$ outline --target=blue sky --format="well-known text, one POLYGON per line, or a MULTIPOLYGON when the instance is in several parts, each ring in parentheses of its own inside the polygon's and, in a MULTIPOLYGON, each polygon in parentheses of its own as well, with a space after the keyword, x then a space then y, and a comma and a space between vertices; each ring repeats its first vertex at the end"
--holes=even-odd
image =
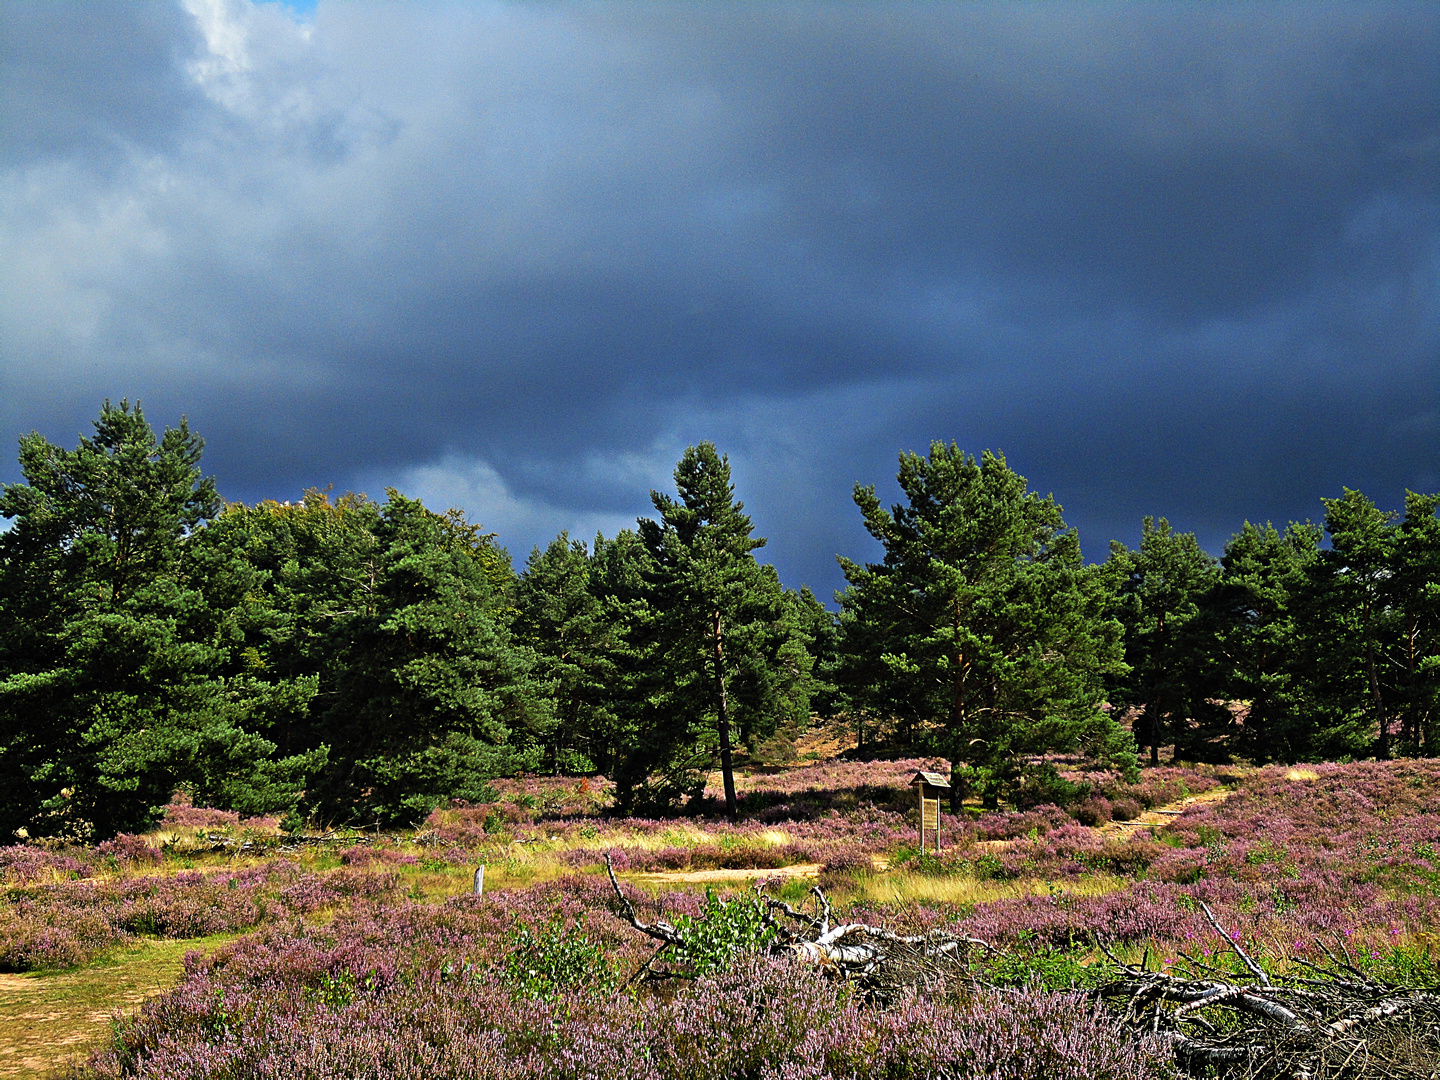
MULTIPOLYGON (((1440 483, 1440 9, 1432 4, 343 4, 254 4, 241 0, 108 4, 0 0, 0 428, 9 445, 30 429, 71 446, 106 397, 140 399, 157 427, 185 415, 207 440, 206 465, 230 499, 291 498, 312 484, 379 494, 391 484, 439 508, 460 504, 523 559, 563 528, 582 537, 631 525, 688 444, 711 438, 732 459, 737 488, 786 583, 828 594, 842 584, 834 556, 874 557, 849 494, 858 481, 893 497, 897 453, 939 440, 1002 451, 1037 491, 1055 494, 1092 560, 1114 539, 1136 543, 1142 515, 1166 516, 1216 553, 1243 521, 1319 519, 1322 498, 1356 486, 1386 507, 1440 483)), ((0 458, 0 482, 20 480, 12 451, 0 458)))

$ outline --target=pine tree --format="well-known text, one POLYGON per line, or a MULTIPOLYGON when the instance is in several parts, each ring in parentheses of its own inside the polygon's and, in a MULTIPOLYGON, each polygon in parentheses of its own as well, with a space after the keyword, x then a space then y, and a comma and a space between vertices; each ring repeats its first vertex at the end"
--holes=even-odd
POLYGON ((240 655, 233 605, 254 583, 249 566, 205 551, 195 540, 200 526, 219 509, 213 481, 200 474, 201 442, 184 423, 156 438, 138 405, 105 403, 92 436, 70 452, 34 434, 21 439, 21 464, 27 483, 7 486, 0 498, 0 511, 16 523, 0 540, 0 592, 5 605, 0 630, 0 829, 75 836, 143 828, 183 783, 208 802, 253 813, 291 808, 324 753, 281 756, 264 733, 306 709, 316 687, 312 679, 270 683, 254 678, 240 655))
POLYGON ((1112 705, 1141 709, 1134 729, 1149 743, 1151 765, 1158 764, 1161 741, 1174 741, 1177 755, 1199 753, 1208 712, 1203 695, 1197 692, 1197 643, 1187 630, 1200 611, 1199 601, 1219 578, 1215 560, 1200 548, 1194 533, 1176 533, 1163 516, 1158 523, 1148 516, 1143 519, 1141 547, 1133 552, 1112 540, 1110 557, 1119 580, 1115 614, 1125 628, 1125 659, 1131 673, 1112 689, 1112 705), (1202 720, 1202 732, 1191 732, 1192 720, 1202 720))
POLYGON ((488 779, 538 765, 553 719, 545 687, 533 675, 534 655, 512 641, 501 566, 508 570, 508 559, 478 527, 467 525, 457 513, 438 515, 392 489, 375 522, 375 579, 366 606, 349 614, 337 630, 344 641, 333 701, 321 719, 332 762, 318 785, 321 812, 343 820, 374 820, 387 824, 414 823, 447 799, 483 800, 489 793, 488 779))
POLYGON ((513 627, 517 640, 529 646, 537 655, 536 677, 547 683, 555 702, 556 718, 547 763, 554 772, 592 772, 598 760, 606 763, 617 722, 614 705, 624 647, 624 621, 598 588, 590 555, 583 541, 571 541, 563 531, 543 552, 535 549, 516 587, 517 616, 513 627))
POLYGON ((1215 700, 1245 703, 1243 720, 1228 742, 1231 750, 1257 762, 1275 760, 1291 762, 1313 758, 1340 733, 1322 732, 1316 715, 1314 662, 1308 639, 1313 607, 1312 586, 1322 533, 1318 526, 1292 523, 1282 535, 1273 525, 1257 526, 1248 522, 1226 545, 1219 581, 1201 601, 1202 611, 1196 623, 1205 636, 1192 636, 1196 648, 1205 648, 1207 663, 1203 694, 1215 700))
MULTIPOLYGON (((679 500, 656 491, 650 495, 660 520, 641 519, 638 531, 653 565, 649 576, 652 607, 657 616, 657 653, 669 681, 668 691, 676 717, 674 744, 713 732, 723 779, 727 815, 734 821, 738 814, 733 757, 736 728, 754 736, 777 722, 775 670, 784 664, 780 649, 794 635, 782 626, 783 593, 773 570, 759 566, 752 553, 766 542, 752 535, 753 525, 734 495, 729 463, 709 441, 688 448, 674 471, 679 500)), ((803 709, 808 717, 809 668, 795 674, 795 692, 804 699, 803 709)), ((789 662, 800 662, 792 649, 789 662)))
POLYGON ((1381 759, 1390 757, 1395 703, 1384 683, 1384 643, 1395 631, 1395 611, 1387 602, 1388 583, 1394 572, 1396 539, 1395 514, 1381 510, 1360 492, 1346 488, 1339 499, 1321 499, 1326 508, 1325 528, 1332 545, 1320 555, 1318 566, 1324 577, 1319 601, 1325 625, 1317 628, 1317 645, 1322 652, 1329 710, 1334 718, 1364 719, 1365 726, 1375 733, 1375 751, 1381 759))
POLYGON ((916 745, 946 753, 951 759, 957 801, 968 787, 979 791, 990 805, 1015 789, 1033 755, 1078 748, 1134 768, 1134 742, 1101 708, 1103 676, 1123 670, 1119 624, 1103 614, 1109 595, 1103 571, 1084 567, 1076 534, 1066 527, 1054 499, 1035 496, 999 455, 986 452, 979 461, 952 445, 934 442, 927 457, 902 453, 898 479, 907 501, 884 511, 873 487, 856 486, 854 497, 870 533, 885 547, 884 561, 863 566, 840 559, 850 587, 841 598, 845 686, 858 706, 878 715, 898 716, 916 745))
POLYGON ((1440 495, 1424 495, 1407 491, 1404 515, 1396 532, 1392 571, 1385 585, 1386 600, 1397 616, 1397 627, 1386 659, 1393 672, 1397 708, 1401 717, 1400 742, 1406 753, 1422 753, 1429 757, 1440 753, 1436 729, 1440 716, 1440 516, 1440 495))

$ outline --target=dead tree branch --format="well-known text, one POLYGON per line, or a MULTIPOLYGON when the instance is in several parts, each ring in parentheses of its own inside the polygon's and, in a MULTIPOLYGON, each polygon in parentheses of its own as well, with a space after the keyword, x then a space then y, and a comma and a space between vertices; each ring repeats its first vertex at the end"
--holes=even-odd
MULTIPOLYGON (((764 925, 774 932, 772 951, 789 953, 835 977, 856 981, 869 996, 881 998, 893 996, 906 987, 927 986, 933 989, 962 984, 973 986, 980 982, 968 963, 972 948, 995 952, 987 942, 941 930, 919 935, 901 935, 882 927, 853 922, 833 924, 834 914, 828 898, 818 886, 810 890, 817 910, 812 914, 762 892, 757 886, 755 891, 764 925)), ((608 855, 605 862, 619 907, 618 914, 634 928, 663 944, 645 968, 670 946, 682 955, 687 945, 683 935, 675 926, 662 920, 643 922, 623 892, 608 855)), ((679 974, 666 971, 667 978, 679 974)))
POLYGON ((1193 962, 1190 970, 1206 972, 1204 977, 1153 971, 1120 961, 1103 942, 1099 945, 1120 976, 1092 993, 1111 1002, 1120 1029, 1156 1035, 1169 1040, 1179 1065, 1193 1075, 1245 1076, 1246 1080, 1434 1080, 1440 1060, 1440 995, 1434 989, 1387 984, 1360 972, 1341 941, 1336 943, 1345 960, 1317 941, 1331 962, 1329 969, 1306 961, 1298 965, 1314 975, 1270 975, 1224 928, 1206 905, 1200 906, 1211 927, 1226 939, 1254 982, 1234 982, 1211 966, 1193 962))

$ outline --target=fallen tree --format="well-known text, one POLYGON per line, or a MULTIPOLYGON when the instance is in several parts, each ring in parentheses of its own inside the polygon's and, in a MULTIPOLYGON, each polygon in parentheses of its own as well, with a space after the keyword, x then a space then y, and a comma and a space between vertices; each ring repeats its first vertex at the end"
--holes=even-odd
POLYGON ((1120 1027, 1169 1039, 1179 1065, 1194 1076, 1214 1074, 1260 1080, 1435 1080, 1440 1076, 1440 995, 1433 988, 1397 985, 1361 972, 1338 935, 1333 948, 1316 941, 1330 962, 1326 967, 1295 958, 1290 962, 1310 974, 1271 975, 1220 925, 1207 905, 1199 904, 1208 922, 1228 943, 1250 978, 1242 981, 1192 958, 1186 960, 1191 975, 1177 975, 1128 964, 1100 945, 1121 976, 1093 992, 1116 1007, 1120 1027))
MULTIPOLYGON (((981 985, 969 962, 972 949, 995 952, 986 941, 939 930, 920 935, 901 935, 884 928, 856 922, 835 923, 829 899, 817 885, 810 890, 817 906, 813 915, 764 893, 757 887, 751 900, 733 902, 752 905, 756 922, 767 930, 764 947, 771 952, 788 952, 830 976, 854 982, 869 999, 890 1000, 907 988, 946 990, 957 984, 981 985)), ((696 950, 693 938, 665 919, 642 922, 630 900, 623 894, 607 853, 606 866, 619 907, 618 914, 637 930, 661 943, 655 953, 629 981, 691 977, 684 968, 654 966, 667 956, 682 963, 696 950)))
MULTIPOLYGON (((1122 961, 1101 941, 1096 943, 1113 964, 1113 976, 1088 993, 1092 1000, 1111 1013, 1118 1028, 1137 1037, 1159 1037, 1171 1043, 1177 1064, 1188 1074, 1264 1080, 1440 1080, 1440 993, 1435 988, 1392 984, 1362 972, 1338 937, 1333 948, 1317 941, 1329 962, 1325 967, 1292 957, 1295 974, 1272 975, 1223 929, 1207 905, 1199 903, 1205 918, 1240 960, 1245 979, 1190 957, 1183 962, 1189 973, 1157 971, 1122 961)), ((753 947, 790 954, 828 976, 852 982, 873 1004, 888 1005, 919 989, 931 994, 997 988, 976 959, 1011 959, 984 941, 941 929, 919 935, 904 935, 862 922, 836 922, 828 898, 818 886, 811 889, 815 911, 800 910, 757 889, 750 898, 730 900, 710 910, 740 912, 765 934, 753 938, 753 947)), ((623 891, 607 856, 606 863, 621 918, 660 945, 628 982, 694 978, 693 964, 703 941, 715 939, 701 922, 643 921, 623 891)))

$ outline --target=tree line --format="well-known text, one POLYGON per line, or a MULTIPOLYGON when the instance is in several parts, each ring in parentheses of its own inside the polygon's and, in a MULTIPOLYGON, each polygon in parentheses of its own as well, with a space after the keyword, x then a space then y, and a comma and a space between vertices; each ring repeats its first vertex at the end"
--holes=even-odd
POLYGON ((200 468, 202 442, 183 422, 157 436, 137 404, 105 402, 92 434, 69 451, 31 433, 19 442, 24 483, 4 486, 0 511, 12 524, 0 537, 0 835, 83 837, 145 827, 179 786, 208 806, 333 823, 411 824, 448 799, 487 800, 489 779, 531 771, 612 777, 622 813, 701 807, 705 774, 721 769, 725 812, 735 817, 734 755, 782 755, 813 716, 845 716, 868 747, 947 755, 958 798, 1037 798, 1058 781, 1042 755, 1069 751, 1133 771, 1139 745, 1187 759, 1303 760, 1351 755, 1434 754, 1440 681, 1440 496, 1408 495, 1403 515, 1382 511, 1355 490, 1326 501, 1324 525, 1243 526, 1217 561, 1163 520, 1146 519, 1138 550, 1114 543, 1105 563, 1087 565, 1053 498, 1039 498, 997 453, 976 458, 942 442, 899 458, 904 501, 886 510, 872 487, 856 486, 855 502, 885 554, 878 564, 840 560, 848 583, 833 614, 807 589, 789 590, 754 553, 764 545, 735 495, 727 459, 709 442, 688 449, 674 470, 675 494, 651 492, 654 516, 589 543, 562 534, 517 571, 498 539, 454 510, 439 513, 391 489, 384 501, 310 490, 297 502, 226 503, 200 468))

